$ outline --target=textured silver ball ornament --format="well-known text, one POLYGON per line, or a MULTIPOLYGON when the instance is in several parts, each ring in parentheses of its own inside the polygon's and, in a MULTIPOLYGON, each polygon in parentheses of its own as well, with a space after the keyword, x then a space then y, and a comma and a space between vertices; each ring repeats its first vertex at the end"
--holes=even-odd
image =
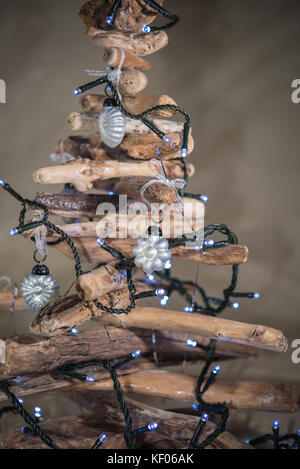
POLYGON ((48 267, 44 265, 40 264, 34 267, 31 274, 25 277, 21 284, 21 289, 22 295, 24 299, 33 312, 37 313, 46 305, 52 300, 58 296, 59 292, 59 285, 56 279, 50 275, 48 267))
POLYGON ((167 240, 162 238, 157 234, 152 234, 146 238, 139 238, 137 244, 133 249, 133 254, 135 257, 134 261, 136 266, 142 268, 146 274, 150 274, 155 271, 160 271, 165 269, 166 262, 171 259, 171 253, 169 249, 169 244, 167 240))
POLYGON ((99 127, 99 131, 102 138, 105 144, 111 148, 114 148, 121 144, 125 135, 126 127, 126 121, 122 113, 117 107, 113 106, 107 106, 100 112, 98 121, 99 127))

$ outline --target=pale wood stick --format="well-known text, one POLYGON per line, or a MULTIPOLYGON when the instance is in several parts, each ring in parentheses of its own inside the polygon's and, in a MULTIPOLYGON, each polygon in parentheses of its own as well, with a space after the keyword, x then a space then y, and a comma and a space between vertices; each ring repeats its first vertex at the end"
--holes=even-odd
MULTIPOLYGON (((79 191, 84 192, 91 189, 95 181, 115 178, 128 177, 145 177, 154 178, 153 171, 148 162, 121 162, 112 160, 106 161, 94 161, 87 159, 79 159, 81 160, 72 161, 63 165, 52 166, 38 169, 34 171, 33 176, 34 183, 43 184, 70 183, 79 191)), ((165 162, 165 170, 169 179, 181 178, 185 175, 180 162, 165 162)), ((187 169, 189 176, 193 176, 195 172, 194 166, 188 162, 187 169)))
MULTIPOLYGON (((114 27, 116 30, 127 31, 131 33, 140 33, 144 24, 149 24, 157 17, 157 12, 144 3, 142 5, 139 1, 123 0, 120 5, 116 13, 114 20, 114 27)), ((105 20, 112 6, 112 2, 108 0, 92 0, 83 5, 79 13, 81 19, 84 27, 85 32, 91 36, 98 34, 101 30, 106 31, 111 31, 112 27, 105 22, 105 20)), ((162 6, 163 0, 158 0, 157 3, 162 6)))
MULTIPOLYGON (((149 109, 157 106, 166 105, 176 105, 176 103, 173 99, 166 95, 142 95, 140 96, 126 97, 122 100, 122 104, 127 111, 134 115, 140 114, 149 109)), ((83 112, 94 113, 100 113, 103 109, 103 104, 107 97, 102 95, 88 94, 83 96, 80 100, 80 102, 83 112)), ((172 117, 175 111, 165 110, 161 110, 152 115, 157 115, 163 117, 172 117)))
POLYGON ((135 54, 127 50, 122 49, 114 47, 104 50, 104 62, 110 67, 114 68, 118 67, 121 62, 123 56, 122 52, 125 53, 125 57, 121 67, 122 70, 126 68, 130 68, 139 69, 143 71, 147 71, 147 70, 151 69, 151 64, 135 54))
MULTIPOLYGON (((300 392, 297 387, 289 384, 275 384, 259 382, 235 381, 224 381, 219 379, 204 393, 204 400, 209 403, 213 404, 223 402, 230 408, 243 410, 266 411, 291 413, 299 411, 300 406, 300 392)), ((196 402, 195 393, 198 378, 162 370, 156 370, 154 369, 126 375, 121 377, 120 381, 123 391, 130 393, 177 400, 192 403, 196 402)), ((109 391, 113 390, 113 384, 111 379, 106 378, 95 382, 89 387, 89 391, 109 391)), ((72 386, 71 390, 86 390, 86 386, 82 384, 72 386)))
MULTIPOLYGON (((146 422, 157 422, 159 431, 165 435, 173 439, 182 441, 186 448, 196 429, 199 422, 199 416, 187 415, 154 408, 126 397, 126 403, 136 427, 137 428, 144 426, 146 422)), ((96 391, 92 393, 88 392, 79 391, 66 393, 71 399, 83 407, 99 415, 103 415, 106 422, 122 422, 122 415, 119 406, 115 399, 112 399, 111 392, 100 392, 96 391)), ((239 440, 226 431, 217 437, 208 447, 212 449, 227 449, 225 448, 245 449, 249 447, 247 444, 239 440)), ((200 434, 199 442, 203 441, 210 434, 215 430, 216 425, 209 420, 200 434)))
POLYGON ((145 89, 148 84, 148 80, 146 75, 140 70, 136 69, 126 69, 121 72, 119 81, 118 86, 120 93, 125 96, 133 96, 141 92, 145 89))
POLYGON ((154 53, 165 47, 168 43, 168 35, 163 31, 155 31, 145 35, 141 34, 133 37, 120 32, 105 32, 101 31, 93 37, 94 44, 98 47, 106 49, 112 47, 122 48, 130 51, 140 56, 146 56, 154 53))
POLYGON ((8 291, 0 291, 0 310, 9 310, 13 307, 15 311, 21 311, 28 310, 28 306, 24 299, 23 298, 21 292, 17 292, 19 293, 14 298, 14 292, 15 291, 12 290, 8 291), (14 306, 13 303, 13 299, 14 301, 14 306))
MULTIPOLYGON (((73 112, 68 116, 67 123, 70 129, 76 131, 82 130, 90 132, 98 132, 98 115, 93 113, 73 112)), ((180 132, 183 128, 183 124, 179 122, 169 121, 161 119, 153 119, 150 117, 147 119, 154 124, 158 129, 167 134, 175 132, 180 132)), ((140 121, 134 119, 126 118, 126 133, 129 134, 154 133, 140 121)))
MULTIPOLYGON (((247 246, 237 245, 229 245, 227 246, 198 252, 191 249, 185 248, 184 259, 188 261, 198 262, 207 265, 231 265, 244 263, 247 261, 248 251, 247 246)), ((100 263, 105 263, 113 260, 112 255, 100 248, 96 243, 95 237, 74 238, 73 241, 82 261, 95 264, 100 263)), ((136 240, 128 238, 126 239, 104 239, 107 244, 121 252, 126 258, 132 258, 132 247, 136 244, 136 240)), ((73 255, 71 250, 67 243, 61 243, 52 247, 73 260, 73 255)), ((178 252, 181 258, 184 252, 181 247, 171 248, 172 255, 176 256, 178 252)), ((47 240, 52 242, 58 238, 52 237, 47 240)))
POLYGON ((179 331, 189 334, 196 333, 208 338, 218 340, 226 340, 264 349, 279 352, 285 352, 287 349, 287 340, 281 331, 265 326, 238 322, 217 317, 211 317, 197 313, 192 314, 155 308, 135 307, 128 316, 124 315, 120 315, 117 319, 109 314, 104 313, 99 319, 100 324, 120 326, 119 319, 129 328, 136 327, 166 330, 178 332, 179 331))
MULTIPOLYGON (((46 373, 68 362, 78 362, 94 358, 111 360, 123 357, 131 353, 136 349, 140 349, 143 357, 152 356, 153 352, 152 335, 152 330, 138 329, 129 330, 121 328, 109 327, 105 329, 101 326, 93 326, 93 328, 82 332, 78 335, 67 334, 47 339, 33 334, 5 339, 6 359, 5 364, 0 364, 0 379, 5 379, 39 373, 46 373)), ((187 348, 186 343, 186 334, 182 334, 157 331, 157 352, 161 360, 174 362, 182 359, 187 348)), ((250 347, 225 343, 218 343, 215 357, 219 359, 234 357, 252 357, 250 347)), ((193 360, 203 358, 204 352, 198 349, 190 349, 187 358, 193 360)), ((207 339, 201 337, 195 333, 192 337, 200 343, 204 340, 203 344, 207 344, 207 339)), ((54 320, 49 329, 53 326, 54 320)), ((56 324, 59 329, 60 324, 56 324)))

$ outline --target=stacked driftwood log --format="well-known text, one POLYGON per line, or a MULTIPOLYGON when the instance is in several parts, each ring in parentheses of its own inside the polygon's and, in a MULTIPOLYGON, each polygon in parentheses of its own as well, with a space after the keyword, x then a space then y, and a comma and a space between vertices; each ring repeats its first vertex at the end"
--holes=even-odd
MULTIPOLYGON (((50 214, 80 221, 59 226, 73 241, 82 261, 102 265, 79 277, 76 283, 76 294, 59 299, 42 310, 31 325, 32 335, 5 339, 5 362, 0 365, 0 379, 8 382, 11 390, 20 397, 42 392, 62 391, 91 413, 73 417, 65 417, 45 422, 40 425, 62 448, 90 448, 101 430, 109 436, 105 448, 124 448, 122 416, 112 388, 112 382, 105 371, 93 368, 87 371, 95 377, 95 383, 79 384, 73 378, 53 377, 51 370, 68 362, 75 362, 92 358, 107 359, 114 363, 138 348, 142 351, 142 358, 121 369, 119 378, 125 393, 167 398, 191 404, 195 401, 196 381, 194 377, 168 371, 167 366, 180 364, 186 351, 186 340, 188 333, 202 345, 208 345, 211 339, 216 339, 215 357, 218 361, 240 358, 246 359, 258 356, 258 349, 286 352, 287 342, 282 332, 262 325, 248 324, 230 320, 151 307, 138 306, 127 315, 115 316, 98 309, 92 301, 97 299, 107 307, 124 308, 128 306, 128 289, 126 280, 122 281, 112 256, 96 244, 98 220, 97 207, 102 202, 114 203, 116 210, 115 218, 120 229, 123 222, 119 210, 117 194, 127 194, 129 204, 140 199, 140 190, 153 176, 147 160, 155 157, 158 146, 169 179, 184 177, 182 165, 173 159, 180 156, 182 124, 168 120, 174 114, 169 110, 158 111, 151 120, 171 138, 166 144, 139 121, 127 119, 125 139, 116 149, 105 146, 98 132, 97 120, 106 96, 99 94, 86 94, 80 99, 81 111, 72 113, 68 118, 69 128, 80 133, 58 141, 54 153, 71 155, 74 160, 67 163, 35 170, 33 177, 35 182, 42 184, 69 184, 81 193, 73 194, 38 193, 35 199, 48 207, 50 214), (88 321, 94 321, 93 326, 75 337, 68 331, 88 321), (153 356, 153 330, 156 330, 156 354, 159 358, 159 366, 153 356), (102 192, 112 190, 115 197, 102 192), (86 193, 92 189, 98 189, 91 194, 86 193)), ((111 0, 94 0, 85 4, 80 12, 84 27, 96 46, 104 49, 104 60, 108 67, 118 67, 124 50, 125 56, 118 86, 123 99, 123 106, 134 115, 159 104, 176 104, 172 97, 140 95, 147 85, 146 72, 151 66, 143 57, 154 53, 167 45, 168 37, 164 31, 152 32, 146 35, 140 33, 143 24, 150 24, 157 14, 136 0, 123 0, 116 16, 113 28, 104 22, 112 3, 111 0)), ((276 385, 260 382, 224 381, 220 379, 210 387, 204 399, 211 403, 225 402, 229 408, 265 411, 292 412, 299 410, 300 392, 293 385, 276 385)), ((156 432, 141 435, 137 441, 139 446, 147 448, 186 448, 194 432, 200 417, 182 412, 169 412, 141 404, 131 399, 126 399, 136 428, 141 427, 154 420, 160 425, 156 432)), ((247 247, 239 245, 230 245, 206 251, 193 251, 181 246, 172 249, 172 254, 190 262, 208 264, 213 266, 240 264, 247 260, 247 247)), ((46 448, 38 438, 17 432, 0 441, 1 448, 46 448)), ((174 203, 174 192, 166 185, 157 182, 147 189, 146 198, 153 203, 174 203)), ((248 448, 247 444, 225 431, 208 447, 217 448, 248 448)), ((132 248, 137 241, 131 238, 120 239, 107 238, 105 243, 116 248, 129 259, 133 257, 132 248)), ((0 297, 0 309, 9 309, 13 298, 13 292, 1 292, 0 297)), ((187 356, 189 360, 202 362, 204 351, 198 348, 190 350, 187 356)), ((66 241, 53 246, 63 254, 72 258, 71 250, 66 241)), ((154 289, 145 282, 135 281, 137 293, 154 289)), ((28 307, 20 295, 15 300, 15 311, 28 307)), ((216 426, 209 421, 199 439, 204 439, 216 426)), ((203 203, 195 200, 183 199, 199 206, 198 215, 204 217, 203 203)), ((46 241, 57 241, 58 235, 48 229, 46 241)), ((187 153, 192 153, 194 142, 190 133, 187 153)), ((190 176, 194 175, 194 166, 188 162, 187 169, 190 176)), ((0 401, 6 400, 4 394, 0 394, 0 401)), ((175 231, 174 221, 170 231, 175 231)), ((32 237, 30 230, 25 237, 32 237)))

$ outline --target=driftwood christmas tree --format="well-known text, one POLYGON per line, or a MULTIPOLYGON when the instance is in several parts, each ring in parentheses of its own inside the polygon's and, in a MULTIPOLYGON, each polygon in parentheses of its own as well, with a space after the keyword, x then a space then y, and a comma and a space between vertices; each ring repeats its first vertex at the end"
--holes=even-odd
MULTIPOLYGON (((229 408, 264 411, 294 412, 299 410, 300 392, 294 386, 255 382, 216 380, 220 365, 210 368, 214 361, 257 357, 259 349, 285 353, 288 344, 283 333, 270 327, 225 319, 216 316, 240 296, 256 298, 256 293, 236 293, 239 264, 247 261, 248 249, 237 242, 236 236, 224 224, 205 227, 203 244, 187 245, 188 237, 195 225, 202 227, 206 197, 186 193, 184 185, 195 172, 193 165, 185 159, 194 149, 189 115, 179 108, 172 97, 141 95, 148 82, 146 73, 151 67, 146 58, 167 45, 168 37, 164 29, 150 26, 160 12, 174 25, 179 19, 162 8, 162 2, 134 0, 92 0, 82 7, 80 14, 85 30, 95 45, 103 49, 107 72, 92 83, 75 89, 75 94, 80 94, 80 112, 72 112, 68 117, 69 128, 79 133, 57 142, 52 158, 58 164, 34 170, 33 179, 38 184, 66 184, 66 189, 60 194, 38 192, 34 201, 23 199, 3 180, 0 184, 23 204, 19 227, 10 234, 22 234, 29 240, 45 239, 48 245, 75 261, 76 273, 75 294, 50 300, 38 313, 27 336, 6 338, 1 342, 2 358, 0 366, 0 401, 10 400, 14 409, 23 416, 28 426, 23 433, 12 433, 0 442, 0 448, 99 448, 171 448, 252 448, 225 430, 229 408), (232 266, 232 280, 222 299, 211 298, 194 282, 178 281, 168 269, 171 265, 168 246, 172 256, 177 256, 186 262, 232 266), (33 420, 18 399, 31 394, 61 390, 91 414, 40 422, 38 410, 33 420), (141 261, 137 242, 153 224, 159 229, 158 242, 165 241, 164 230, 169 232, 165 258, 161 255, 156 269, 141 261), (167 398, 195 405, 192 412, 170 412, 144 405, 126 397, 127 393, 167 398), (174 290, 188 301, 184 312, 143 305, 142 299, 161 296, 161 305, 165 305, 174 290), (168 371, 167 366, 181 364, 184 359, 198 363, 201 370, 200 379, 168 371), (139 215, 134 211, 136 203, 147 200, 146 212, 139 215), (128 196, 126 213, 122 212, 119 194, 128 196), (115 210, 107 216, 98 208, 109 203, 115 210), (77 327, 92 320, 94 326, 80 333, 77 327), (50 215, 62 217, 62 224, 54 225, 48 220, 50 215), (160 206, 155 221, 149 207, 151 203, 160 206), (187 226, 184 209, 192 206, 192 215, 187 226), (93 264, 90 271, 82 272, 81 261, 93 264), (129 223, 133 224, 131 236, 121 236, 129 223), (207 239, 217 232, 227 239, 219 241, 207 239), (185 118, 185 124, 170 119, 182 114, 185 118), (24 215, 29 207, 35 213, 27 220, 24 215), (194 299, 197 292, 204 302, 201 307, 194 299), (99 235, 100 228, 106 230, 107 236, 99 235), (184 184, 175 184, 176 179, 184 180, 184 184)), ((27 296, 15 290, 0 293, 0 309, 24 310, 28 307, 28 289, 27 296)), ((273 431, 274 445, 281 445, 275 422, 273 431)), ((299 444, 297 436, 291 435, 293 444, 299 444)))

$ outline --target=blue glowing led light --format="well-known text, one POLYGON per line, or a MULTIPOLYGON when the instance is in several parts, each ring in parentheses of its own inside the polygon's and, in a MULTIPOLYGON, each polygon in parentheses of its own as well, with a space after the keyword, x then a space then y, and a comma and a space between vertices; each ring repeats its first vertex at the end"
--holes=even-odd
POLYGON ((170 141, 170 139, 166 134, 163 138, 164 143, 169 143, 170 141))
POLYGON ((209 415, 207 413, 203 413, 201 417, 201 419, 203 422, 207 422, 208 418, 209 420, 209 415))
POLYGON ((298 429, 297 434, 299 437, 300 435, 300 429, 298 429))
POLYGON ((273 429, 275 430, 279 429, 280 425, 280 424, 279 420, 274 420, 273 423, 273 429))
POLYGON ((210 239, 209 240, 205 240, 205 246, 209 246, 210 247, 214 246, 215 243, 214 240, 210 239))
POLYGON ((166 261, 165 265, 165 269, 167 269, 167 270, 171 268, 172 266, 172 264, 170 260, 166 261))
POLYGON ((0 186, 4 186, 6 183, 3 179, 0 179, 0 186))
POLYGON ((96 242, 99 246, 103 246, 105 243, 105 242, 102 238, 98 238, 96 242))
POLYGON ((80 88, 76 88, 73 90, 73 94, 76 95, 80 94, 81 92, 80 88))
POLYGON ((221 367, 220 365, 216 365, 213 369, 212 373, 215 375, 216 375, 220 372, 221 368, 221 367))
POLYGON ((155 278, 154 277, 152 274, 148 274, 147 277, 147 281, 151 281, 150 282, 154 281, 155 278))
POLYGON ((73 335, 77 335, 79 333, 78 329, 74 328, 73 329, 72 327, 71 332, 73 335))
POLYGON ((39 407, 35 407, 34 410, 34 415, 36 418, 40 418, 42 414, 42 412, 40 408, 39 407))
POLYGON ((110 24, 110 26, 113 22, 113 16, 108 16, 107 18, 106 16, 105 22, 106 24, 110 24))
POLYGON ((165 290, 163 289, 157 289, 155 292, 156 296, 161 296, 165 294, 165 290))
POLYGON ((147 426, 147 427, 149 431, 152 431, 157 429, 158 428, 158 424, 155 422, 151 423, 147 426))
POLYGON ((103 442, 107 440, 108 437, 104 434, 101 434, 99 437, 99 442, 103 443, 103 442))
POLYGON ((95 381, 95 378, 90 376, 87 376, 86 381, 87 382, 91 383, 95 381))
POLYGON ((208 196, 206 195, 202 195, 201 194, 200 199, 203 203, 207 203, 208 201, 208 196))
POLYGON ((194 340, 188 338, 186 342, 186 344, 187 346, 195 348, 197 346, 197 342, 194 340))
POLYGON ((202 248, 202 247, 198 245, 199 246, 195 246, 194 250, 196 251, 200 251, 202 248))
POLYGON ((193 312, 193 307, 191 306, 185 306, 184 308, 184 312, 193 312))
POLYGON ((18 398, 18 402, 21 404, 25 403, 23 402, 25 401, 21 398, 18 398))
POLYGON ((17 235, 18 234, 18 230, 19 229, 16 228, 9 230, 10 237, 11 235, 12 237, 17 235))
POLYGON ((114 194, 114 192, 113 191, 109 191, 106 193, 110 196, 113 196, 114 194))
POLYGON ((143 25, 142 30, 143 33, 146 34, 150 33, 151 29, 148 25, 143 25))
POLYGON ((169 296, 165 295, 160 301, 160 303, 163 307, 164 306, 169 302, 169 296))
POLYGON ((240 305, 238 302, 234 302, 232 305, 232 308, 235 309, 239 309, 240 305))
POLYGON ((139 350, 137 350, 132 353, 132 357, 135 359, 141 356, 141 351, 139 350))
POLYGON ((181 151, 181 155, 182 157, 186 157, 188 153, 187 148, 182 148, 181 151))
POLYGON ((259 299, 260 297, 260 293, 258 292, 254 292, 253 297, 255 299, 259 299))
POLYGON ((192 407, 194 411, 197 411, 198 409, 199 404, 198 403, 194 403, 192 407))

